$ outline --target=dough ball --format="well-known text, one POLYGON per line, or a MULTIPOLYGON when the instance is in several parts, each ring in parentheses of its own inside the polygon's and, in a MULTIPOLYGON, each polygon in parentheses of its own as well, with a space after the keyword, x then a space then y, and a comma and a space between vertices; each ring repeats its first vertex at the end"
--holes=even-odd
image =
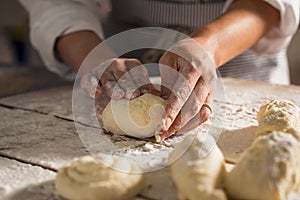
POLYGON ((125 159, 118 159, 103 155, 104 162, 107 166, 98 161, 93 156, 87 156, 75 159, 60 169, 59 168, 55 183, 56 189, 58 194, 67 199, 74 200, 97 200, 101 199, 106 200, 119 200, 128 199, 140 192, 143 187, 143 173, 130 173, 139 171, 139 167, 125 159))
POLYGON ((192 143, 186 152, 177 160, 171 165, 171 175, 177 187, 178 191, 178 195, 180 200, 187 200, 185 199, 194 200, 223 200, 227 199, 225 193, 222 188, 222 179, 225 172, 225 165, 224 158, 220 150, 216 144, 214 138, 208 134, 199 134, 196 136, 190 135, 185 138, 182 142, 175 146, 174 150, 170 155, 172 160, 174 159, 183 152, 188 144, 192 143))
POLYGON ((104 129, 111 132, 115 134, 123 135, 127 135, 139 138, 144 138, 153 136, 160 126, 165 109, 165 100, 157 96, 150 94, 145 94, 130 101, 125 99, 119 100, 112 100, 106 107, 103 112, 102 117, 104 129))
POLYGON ((271 100, 270 102, 261 107, 258 113, 257 118, 259 125, 257 129, 257 135, 263 134, 274 131, 280 131, 294 134, 296 131, 300 131, 300 119, 299 114, 300 111, 298 106, 291 102, 286 100, 271 100))
POLYGON ((300 144, 292 135, 281 132, 272 132, 268 134, 258 136, 250 148, 244 155, 241 160, 236 166, 225 178, 225 186, 228 196, 234 199, 252 199, 275 200, 285 200, 290 192, 299 190, 300 178, 300 144))

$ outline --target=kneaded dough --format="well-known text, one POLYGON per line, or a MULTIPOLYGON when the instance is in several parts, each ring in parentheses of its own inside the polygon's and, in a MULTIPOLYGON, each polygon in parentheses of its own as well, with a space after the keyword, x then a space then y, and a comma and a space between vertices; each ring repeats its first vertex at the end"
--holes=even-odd
POLYGON ((101 159, 107 166, 102 163, 91 156, 87 156, 79 158, 76 158, 58 170, 55 184, 57 193, 66 199, 75 200, 97 200, 101 199, 106 200, 117 200, 130 199, 142 190, 144 185, 143 180, 143 173, 135 173, 140 170, 137 165, 126 160, 103 155, 101 159))
POLYGON ((285 200, 287 196, 290 192, 299 190, 300 180, 300 144, 298 140, 290 134, 282 132, 272 132, 267 134, 258 136, 255 141, 236 166, 225 178, 225 186, 228 196, 235 199, 248 199, 277 200, 285 200))
POLYGON ((222 179, 224 175, 225 171, 225 165, 224 158, 213 137, 208 134, 199 134, 196 136, 190 135, 185 138, 182 142, 176 145, 174 151, 170 155, 170 159, 174 159, 181 153, 188 144, 192 143, 191 145, 183 155, 171 165, 171 175, 174 182, 178 190, 178 195, 180 200, 200 200, 227 200, 226 196, 222 188, 222 179))
POLYGON ((271 101, 261 107, 257 115, 257 120, 259 124, 259 125, 256 132, 257 135, 264 134, 274 131, 280 131, 293 134, 298 131, 300 131, 300 110, 298 106, 297 106, 292 102, 285 100, 271 100, 271 101))
POLYGON ((146 94, 129 101, 124 99, 120 100, 112 100, 106 107, 103 112, 102 117, 104 129, 111 132, 115 134, 123 135, 127 135, 139 138, 144 138, 153 136, 158 129, 161 125, 162 118, 165 110, 165 100, 157 96, 150 94, 146 94))

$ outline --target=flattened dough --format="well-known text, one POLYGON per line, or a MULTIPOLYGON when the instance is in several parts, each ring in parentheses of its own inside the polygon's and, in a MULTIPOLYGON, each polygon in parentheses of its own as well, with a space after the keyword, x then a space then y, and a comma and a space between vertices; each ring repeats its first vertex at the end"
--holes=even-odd
POLYGON ((144 185, 142 173, 130 173, 139 171, 139 167, 125 159, 118 159, 102 155, 106 165, 103 164, 91 156, 87 156, 80 158, 75 158, 74 160, 67 164, 58 171, 55 184, 58 194, 65 198, 72 200, 97 200, 101 199, 106 200, 118 200, 129 199, 131 198, 141 191, 144 185))
POLYGON ((129 101, 124 99, 116 101, 112 101, 108 104, 104 110, 102 115, 103 125, 106 130, 111 132, 115 134, 124 135, 128 135, 139 138, 144 138, 153 136, 160 126, 164 112, 165 104, 165 100, 157 96, 150 94, 146 94, 129 101))

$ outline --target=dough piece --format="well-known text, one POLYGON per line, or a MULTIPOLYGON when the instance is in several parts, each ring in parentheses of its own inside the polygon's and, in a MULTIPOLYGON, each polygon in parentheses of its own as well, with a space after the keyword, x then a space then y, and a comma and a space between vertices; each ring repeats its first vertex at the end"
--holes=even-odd
POLYGON ((262 200, 285 200, 288 194, 293 191, 298 191, 300 183, 300 143, 292 135, 281 132, 271 132, 269 134, 258 136, 253 144, 233 170, 225 176, 225 186, 228 196, 235 199, 262 200))
POLYGON ((221 152, 217 146, 213 137, 207 134, 199 134, 196 136, 190 135, 185 138, 182 142, 176 145, 174 151, 170 153, 170 158, 174 159, 183 152, 188 144, 192 143, 186 152, 177 160, 171 165, 171 175, 177 187, 178 191, 178 195, 180 200, 223 200, 227 199, 225 194, 221 187, 222 182, 222 178, 225 172, 225 165, 223 156, 221 152))
POLYGON ((274 131, 280 131, 288 133, 294 134, 298 131, 300 131, 300 111, 298 106, 291 102, 286 100, 271 100, 270 102, 261 107, 257 115, 257 118, 259 125, 256 133, 257 135, 264 134, 274 131))
POLYGON ((103 155, 104 162, 107 166, 101 163, 91 156, 87 156, 80 158, 75 158, 74 160, 67 164, 58 171, 55 184, 57 193, 63 197, 72 200, 97 200, 101 199, 106 200, 122 200, 131 198, 141 191, 143 187, 143 173, 130 174, 133 170, 135 172, 140 169, 134 164, 124 159, 118 159, 103 155))
POLYGON ((153 136, 160 126, 164 112, 165 104, 165 100, 157 96, 150 94, 146 94, 129 101, 124 99, 115 101, 111 101, 106 107, 103 112, 102 117, 103 121, 103 125, 106 130, 116 134, 124 135, 128 135, 139 138, 144 138, 153 136))

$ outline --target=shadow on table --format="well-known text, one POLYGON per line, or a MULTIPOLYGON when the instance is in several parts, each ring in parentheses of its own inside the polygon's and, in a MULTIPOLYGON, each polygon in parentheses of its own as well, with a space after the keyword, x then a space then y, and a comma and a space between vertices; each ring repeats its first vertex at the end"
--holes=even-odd
POLYGON ((31 200, 62 200, 62 198, 58 196, 55 192, 54 180, 49 181, 43 182, 37 185, 33 185, 17 190, 16 191, 11 193, 3 199, 6 200, 31 200))
POLYGON ((54 87, 65 85, 74 83, 69 81, 64 80, 57 75, 54 74, 47 71, 46 69, 42 68, 18 67, 10 66, 8 67, 0 66, 0 97, 5 97, 9 96, 23 93, 31 91, 39 90, 54 87))
POLYGON ((227 161, 234 163, 238 162, 238 161, 245 151, 250 147, 254 140, 257 126, 250 126, 244 128, 233 130, 224 130, 221 135, 217 143, 219 147, 223 153, 227 161))

